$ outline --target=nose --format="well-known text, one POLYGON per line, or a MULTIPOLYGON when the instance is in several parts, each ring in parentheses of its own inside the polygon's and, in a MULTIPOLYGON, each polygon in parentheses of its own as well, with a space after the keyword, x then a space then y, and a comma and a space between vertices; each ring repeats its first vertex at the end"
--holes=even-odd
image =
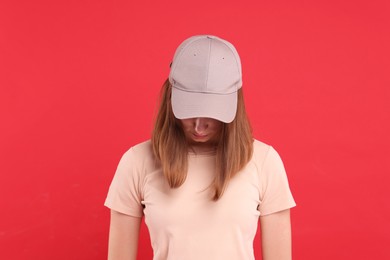
POLYGON ((195 129, 196 133, 200 134, 204 132, 207 129, 208 125, 207 120, 204 118, 196 118, 195 121, 195 129))

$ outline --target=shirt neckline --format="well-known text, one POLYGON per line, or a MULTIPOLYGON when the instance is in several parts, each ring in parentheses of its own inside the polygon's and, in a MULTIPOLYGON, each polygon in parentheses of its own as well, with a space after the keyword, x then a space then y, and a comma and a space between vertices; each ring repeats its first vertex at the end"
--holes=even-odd
POLYGON ((196 152, 192 150, 189 150, 188 153, 188 155, 192 157, 207 156, 215 156, 216 154, 216 150, 204 151, 200 152, 196 152))

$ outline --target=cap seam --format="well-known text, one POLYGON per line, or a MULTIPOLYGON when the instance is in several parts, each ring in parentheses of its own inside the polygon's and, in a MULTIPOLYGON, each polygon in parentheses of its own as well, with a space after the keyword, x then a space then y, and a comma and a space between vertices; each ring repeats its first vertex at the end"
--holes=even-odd
POLYGON ((208 58, 206 72, 207 72, 205 82, 205 90, 208 90, 208 86, 209 72, 210 62, 211 50, 212 40, 211 38, 207 38, 205 39, 210 39, 209 42, 208 54, 208 58))
POLYGON ((236 65, 239 77, 240 77, 239 81, 235 84, 236 90, 237 92, 238 90, 242 85, 242 71, 241 73, 239 66, 240 68, 240 63, 238 61, 236 57, 236 54, 234 50, 233 52, 233 49, 229 45, 225 43, 225 44, 229 49, 235 58, 236 65), (241 86, 238 86, 240 83, 241 80, 241 86))

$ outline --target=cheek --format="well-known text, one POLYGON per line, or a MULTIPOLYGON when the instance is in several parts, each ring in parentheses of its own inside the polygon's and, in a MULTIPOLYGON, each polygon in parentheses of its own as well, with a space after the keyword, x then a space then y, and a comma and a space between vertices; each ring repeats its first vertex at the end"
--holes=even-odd
POLYGON ((180 121, 183 128, 188 128, 192 126, 194 124, 191 119, 181 119, 180 121))
POLYGON ((182 128, 185 132, 190 131, 191 131, 192 127, 193 128, 192 124, 182 124, 182 128))
POLYGON ((221 122, 216 121, 218 122, 213 122, 213 123, 209 125, 213 132, 218 133, 222 130, 222 127, 223 123, 221 122))

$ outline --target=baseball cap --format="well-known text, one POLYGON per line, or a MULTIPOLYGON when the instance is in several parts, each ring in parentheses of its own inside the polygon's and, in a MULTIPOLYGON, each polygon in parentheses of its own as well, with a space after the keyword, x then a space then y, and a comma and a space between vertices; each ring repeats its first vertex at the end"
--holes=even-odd
POLYGON ((212 118, 227 123, 232 122, 235 118, 237 107, 237 92, 242 86, 242 72, 240 58, 234 46, 227 41, 216 36, 210 35, 197 35, 189 38, 180 44, 176 51, 172 62, 169 76, 169 80, 172 86, 172 107, 175 118, 182 119, 204 117, 212 118))

